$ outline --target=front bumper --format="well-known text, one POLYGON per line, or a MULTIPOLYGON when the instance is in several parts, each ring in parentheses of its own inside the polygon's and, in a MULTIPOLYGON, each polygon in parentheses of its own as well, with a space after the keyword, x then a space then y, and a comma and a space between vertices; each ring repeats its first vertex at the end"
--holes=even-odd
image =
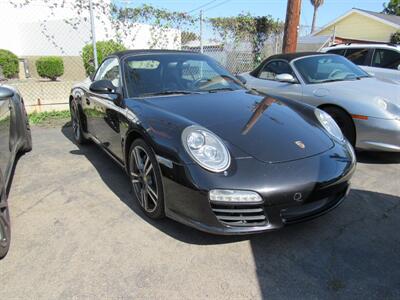
POLYGON ((389 120, 385 119, 373 118, 369 117, 368 120, 364 120, 354 119, 356 130, 357 135, 356 148, 360 150, 377 151, 400 152, 400 120, 389 120))
POLYGON ((179 166, 174 164, 172 168, 161 166, 163 177, 165 209, 167 216, 180 222, 206 232, 218 234, 243 234, 256 233, 278 229, 286 225, 308 220, 319 216, 333 209, 341 203, 349 191, 349 181, 355 169, 355 160, 352 150, 337 144, 335 147, 320 155, 290 162, 271 164, 262 163, 254 159, 242 159, 234 161, 227 174, 217 174, 208 172, 196 165, 179 166), (208 192, 212 189, 228 189, 256 191, 263 199, 263 203, 242 203, 232 204, 212 202, 208 197, 208 192))

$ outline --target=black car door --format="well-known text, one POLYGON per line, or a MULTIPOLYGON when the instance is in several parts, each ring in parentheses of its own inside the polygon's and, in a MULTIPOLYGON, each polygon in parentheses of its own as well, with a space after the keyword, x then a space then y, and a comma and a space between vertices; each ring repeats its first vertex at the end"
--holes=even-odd
POLYGON ((10 136, 11 114, 11 99, 0 99, 0 169, 5 180, 8 173, 8 170, 11 164, 11 153, 12 155, 11 149, 10 136))
MULTIPOLYGON (((93 92, 90 92, 86 100, 88 101, 90 106, 92 106, 92 112, 90 116, 89 125, 93 132, 91 132, 103 145, 108 150, 114 154, 118 158, 122 160, 123 158, 121 142, 120 121, 125 115, 125 110, 116 104, 113 99, 116 99, 109 95, 101 94, 97 94, 93 92)), ((115 56, 104 61, 96 75, 94 80, 110 80, 117 89, 117 90, 121 88, 119 61, 115 56)))

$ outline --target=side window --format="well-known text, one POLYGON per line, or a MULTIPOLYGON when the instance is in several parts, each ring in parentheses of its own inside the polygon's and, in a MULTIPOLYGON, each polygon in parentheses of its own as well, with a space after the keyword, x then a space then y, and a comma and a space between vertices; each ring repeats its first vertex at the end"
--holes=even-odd
POLYGON ((259 79, 270 80, 275 80, 276 75, 283 74, 290 74, 294 76, 294 74, 289 64, 283 61, 273 61, 266 64, 261 71, 258 76, 259 79))
POLYGON ((346 55, 345 54, 346 49, 334 49, 327 51, 327 53, 340 55, 342 56, 346 55))
POLYGON ((95 76, 95 81, 100 80, 108 80, 112 82, 114 86, 118 87, 121 85, 120 84, 119 63, 117 58, 110 58, 103 62, 95 76))
POLYGON ((374 67, 386 68, 391 69, 398 69, 398 68, 400 64, 400 53, 392 50, 384 49, 376 49, 373 56, 372 65, 374 67))
POLYGON ((354 64, 359 65, 368 65, 367 59, 368 55, 369 49, 362 48, 358 48, 352 49, 348 48, 350 49, 347 49, 346 54, 345 53, 346 58, 353 62, 354 64))

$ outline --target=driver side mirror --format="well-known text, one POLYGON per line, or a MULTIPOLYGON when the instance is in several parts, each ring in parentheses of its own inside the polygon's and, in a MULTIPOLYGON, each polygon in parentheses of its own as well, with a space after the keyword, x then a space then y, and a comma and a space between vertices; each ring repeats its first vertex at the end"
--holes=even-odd
POLYGON ((291 74, 283 73, 284 74, 279 74, 275 76, 275 80, 281 82, 292 83, 296 83, 297 81, 291 74))
POLYGON ((4 87, 0 87, 0 101, 8 99, 13 97, 14 95, 14 91, 8 88, 4 87))
POLYGON ((400 72, 400 63, 397 67, 397 71, 398 69, 400 72))
POLYGON ((111 81, 107 80, 97 80, 99 81, 94 81, 90 86, 90 91, 100 94, 116 94, 116 88, 111 81))

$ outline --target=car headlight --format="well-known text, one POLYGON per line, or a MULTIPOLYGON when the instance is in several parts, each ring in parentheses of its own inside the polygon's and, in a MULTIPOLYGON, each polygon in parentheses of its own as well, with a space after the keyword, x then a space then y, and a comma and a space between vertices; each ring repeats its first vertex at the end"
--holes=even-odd
POLYGON ((318 109, 315 109, 315 114, 317 118, 323 126, 328 133, 334 138, 340 141, 344 141, 344 137, 341 130, 337 124, 330 115, 322 110, 318 109))
POLYGON ((231 158, 229 152, 223 142, 214 134, 205 128, 198 126, 189 126, 182 131, 182 142, 184 147, 191 157, 202 167, 213 172, 221 172, 226 170, 230 166, 231 158))

